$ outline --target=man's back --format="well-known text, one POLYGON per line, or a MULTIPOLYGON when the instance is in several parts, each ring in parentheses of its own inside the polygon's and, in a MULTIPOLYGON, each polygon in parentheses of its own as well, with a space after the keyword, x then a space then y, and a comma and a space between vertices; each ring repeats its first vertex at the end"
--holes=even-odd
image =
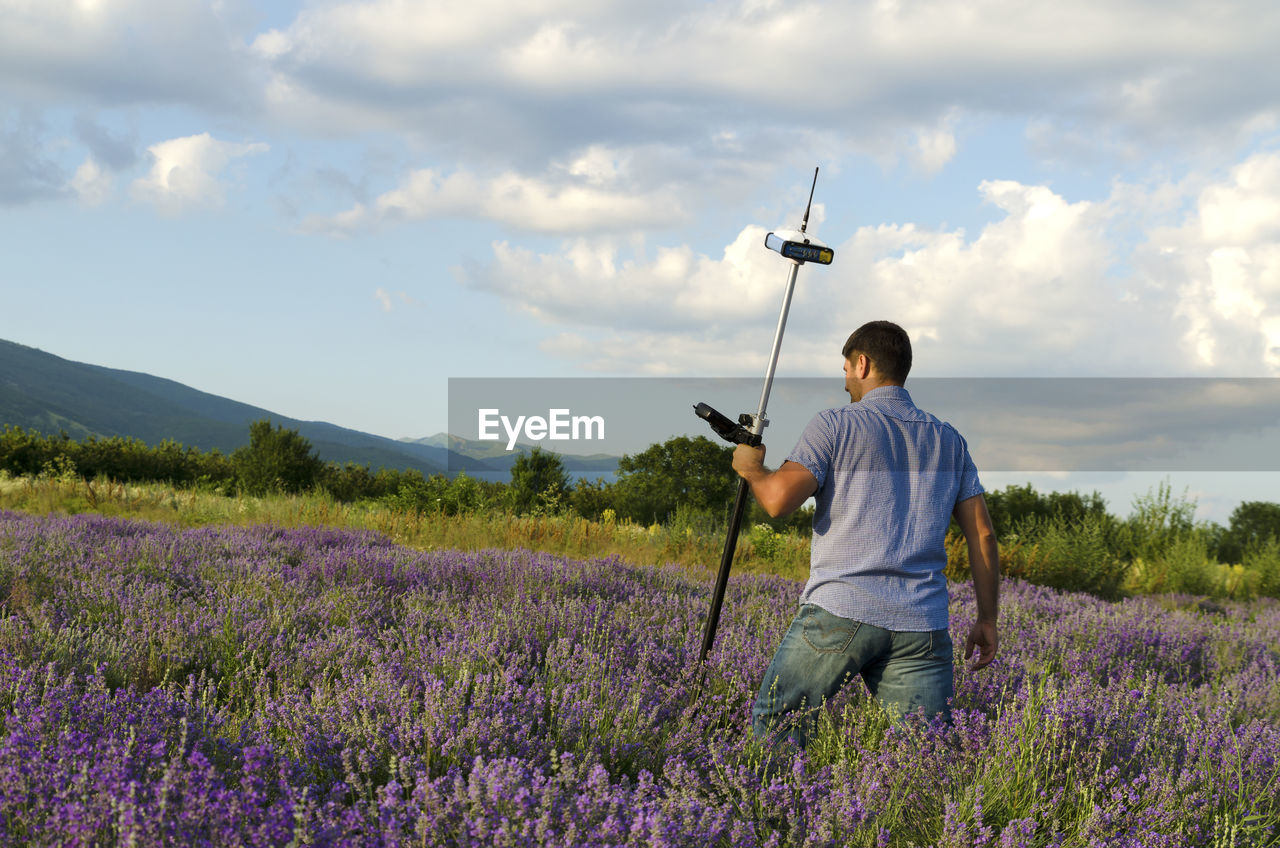
POLYGON ((905 387, 882 386, 866 393, 858 402, 820 413, 812 419, 788 460, 805 466, 818 482, 810 576, 800 603, 814 603, 839 616, 898 631, 923 631, 944 628, 948 625, 945 535, 955 503, 983 492, 965 442, 955 429, 916 407, 905 387))

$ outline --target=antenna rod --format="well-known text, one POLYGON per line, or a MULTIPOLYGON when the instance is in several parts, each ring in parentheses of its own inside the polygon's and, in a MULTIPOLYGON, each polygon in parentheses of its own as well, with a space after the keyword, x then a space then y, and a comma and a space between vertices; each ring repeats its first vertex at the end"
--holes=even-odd
POLYGON ((815 166, 815 172, 809 198, 800 231, 802 233, 806 232, 811 206, 819 168, 815 166))

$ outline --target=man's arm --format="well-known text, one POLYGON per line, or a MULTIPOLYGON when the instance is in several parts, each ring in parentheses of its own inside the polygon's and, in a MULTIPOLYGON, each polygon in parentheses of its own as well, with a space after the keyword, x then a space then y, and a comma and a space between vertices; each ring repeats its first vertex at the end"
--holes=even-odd
POLYGON ((978 617, 966 641, 965 660, 971 657, 975 646, 980 649, 979 658, 968 668, 975 670, 985 667, 993 660, 998 646, 997 618, 1000 573, 998 547, 995 531, 982 493, 957 503, 953 513, 966 539, 971 571, 973 577, 978 610, 978 617))
POLYGON ((753 495, 771 517, 785 516, 799 508, 818 488, 817 480, 809 470, 799 463, 786 460, 778 470, 770 471, 763 467, 765 446, 754 447, 738 444, 733 455, 733 469, 750 484, 753 495))

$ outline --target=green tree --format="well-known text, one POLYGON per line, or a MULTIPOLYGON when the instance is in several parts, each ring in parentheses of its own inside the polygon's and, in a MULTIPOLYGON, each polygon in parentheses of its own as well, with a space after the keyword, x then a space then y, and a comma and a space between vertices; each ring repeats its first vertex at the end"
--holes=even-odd
POLYGON ((1134 498, 1133 510, 1127 520, 1115 530, 1113 548, 1127 559, 1139 558, 1148 562, 1162 559, 1172 545, 1187 535, 1196 532, 1194 517, 1197 502, 1187 494, 1174 498, 1171 483, 1166 480, 1158 484, 1157 488, 1134 498))
POLYGON ((543 510, 555 510, 566 504, 570 493, 569 478, 562 460, 558 454, 535 447, 528 453, 517 457, 512 467, 508 493, 513 510, 521 514, 543 510))
POLYGON ((1069 523, 1079 522, 1090 516, 1100 518, 1106 515, 1106 502, 1097 491, 1085 496, 1075 492, 1059 492, 1039 493, 1028 483, 1024 485, 1009 485, 1003 489, 986 493, 985 498, 996 532, 1002 536, 1016 532, 1018 527, 1032 522, 1060 518, 1069 523))
POLYGON ((613 509, 616 514, 614 486, 600 478, 590 482, 585 478, 579 478, 569 496, 569 504, 578 515, 593 520, 600 520, 606 510, 613 509))
POLYGON ((619 460, 615 496, 619 514, 639 522, 666 522, 675 512, 678 505, 684 504, 686 509, 706 510, 718 515, 728 509, 735 492, 737 477, 731 466, 733 448, 721 446, 702 436, 696 437, 677 436, 634 455, 625 455, 619 460))
POLYGON ((1280 503, 1257 501, 1247 501, 1238 505, 1231 514, 1228 528, 1220 540, 1217 552, 1220 561, 1235 563, 1242 562, 1246 555, 1257 552, 1271 539, 1280 539, 1280 503))
POLYGON ((40 473, 45 464, 52 461, 54 457, 60 455, 52 439, 44 436, 37 431, 6 424, 0 438, 0 468, 14 475, 34 475, 40 473))
POLYGON ((295 430, 286 429, 280 424, 273 429, 269 419, 263 419, 250 424, 250 444, 234 451, 232 458, 240 488, 248 494, 259 495, 274 492, 298 493, 316 486, 325 464, 314 452, 309 441, 295 430))
POLYGON ((452 480, 438 473, 425 478, 419 473, 403 476, 397 489, 383 496, 383 501, 398 509, 409 510, 427 514, 438 512, 447 515, 467 514, 490 508, 503 498, 506 487, 501 484, 489 484, 470 477, 461 471, 452 480))

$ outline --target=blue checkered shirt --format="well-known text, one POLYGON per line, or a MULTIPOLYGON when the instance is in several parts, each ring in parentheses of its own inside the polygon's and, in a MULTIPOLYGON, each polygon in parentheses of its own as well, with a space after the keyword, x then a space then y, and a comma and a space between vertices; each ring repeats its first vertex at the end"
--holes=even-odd
POLYGON ((983 491, 965 442, 955 428, 916 407, 905 387, 884 386, 866 392, 861 401, 818 413, 809 423, 788 459, 805 466, 818 481, 811 550, 811 573, 799 602, 813 603, 839 616, 897 631, 926 631, 948 627, 945 536, 955 505, 983 491))

